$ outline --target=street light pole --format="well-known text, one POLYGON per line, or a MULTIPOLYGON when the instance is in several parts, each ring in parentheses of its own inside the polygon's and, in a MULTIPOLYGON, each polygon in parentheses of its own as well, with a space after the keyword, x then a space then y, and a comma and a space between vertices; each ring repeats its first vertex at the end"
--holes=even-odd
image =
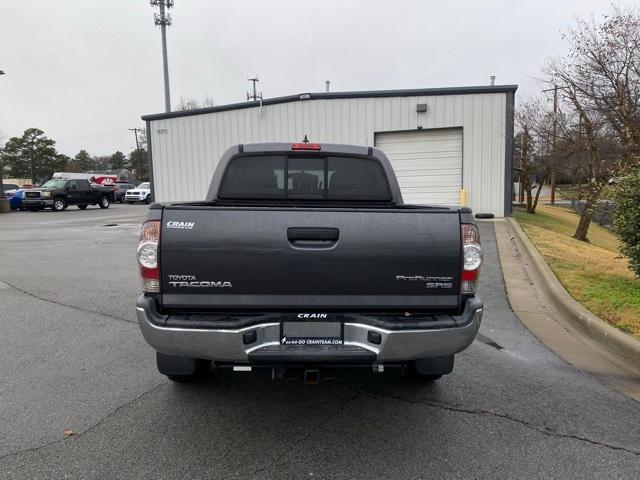
POLYGON ((163 64, 164 88, 165 112, 170 112, 171 110, 170 92, 168 62, 166 28, 172 24, 171 15, 165 10, 172 8, 174 3, 173 0, 150 0, 150 5, 159 7, 159 13, 154 14, 154 18, 155 24, 160 26, 161 30, 163 64))
MULTIPOLYGON (((1 214, 4 210, 5 206, 1 205, 6 201, 5 199, 3 182, 4 164, 3 158, 2 156, 3 148, 0 147, 0 212, 1 214)), ((0 75, 5 75, 5 72, 2 70, 0 70, 0 75)))

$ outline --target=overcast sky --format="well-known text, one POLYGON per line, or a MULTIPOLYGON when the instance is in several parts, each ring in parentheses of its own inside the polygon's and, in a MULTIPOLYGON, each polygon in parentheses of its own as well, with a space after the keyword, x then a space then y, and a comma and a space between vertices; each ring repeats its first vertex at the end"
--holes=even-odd
MULTIPOLYGON (((517 98, 533 94, 540 88, 533 79, 547 56, 561 54, 564 48, 560 32, 571 25, 576 15, 602 14, 611 8, 608 0, 467 1, 405 0, 176 0, 168 36, 172 102, 175 108, 181 96, 200 98, 210 95, 218 105, 246 100, 247 76, 259 75, 264 98, 324 90, 324 81, 330 79, 332 91, 437 87, 487 84, 491 74, 496 75, 498 84, 519 84, 517 98)), ((38 127, 57 142, 58 151, 73 156, 83 147, 93 155, 106 155, 118 150, 128 153, 135 144, 129 128, 142 126, 140 115, 164 111, 159 27, 154 26, 152 8, 147 0, 0 0, 0 69, 7 73, 0 77, 0 131, 6 137, 20 135, 25 128, 38 127)))

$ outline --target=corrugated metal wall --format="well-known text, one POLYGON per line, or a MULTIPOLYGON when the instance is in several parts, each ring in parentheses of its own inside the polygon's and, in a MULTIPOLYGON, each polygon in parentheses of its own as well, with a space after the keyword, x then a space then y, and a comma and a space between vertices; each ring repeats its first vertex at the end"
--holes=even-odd
POLYGON ((463 128, 463 182, 468 194, 469 205, 476 212, 489 212, 501 217, 504 213, 505 179, 506 93, 486 93, 457 95, 308 100, 256 107, 151 121, 150 129, 156 201, 200 200, 204 198, 217 161, 227 148, 238 143, 277 141, 301 141, 306 133, 311 141, 373 145, 375 132, 415 130, 420 125, 425 129, 459 127, 463 128), (416 113, 416 103, 429 105, 426 113, 416 113))

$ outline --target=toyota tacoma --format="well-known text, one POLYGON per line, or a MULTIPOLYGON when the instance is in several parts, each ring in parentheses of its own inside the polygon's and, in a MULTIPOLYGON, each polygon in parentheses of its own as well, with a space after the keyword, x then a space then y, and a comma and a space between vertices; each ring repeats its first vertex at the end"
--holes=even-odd
POLYGON ((308 383, 317 383, 324 371, 339 367, 365 367, 379 373, 394 368, 431 381, 453 371, 454 355, 470 345, 478 332, 484 307, 476 294, 482 253, 478 231, 469 208, 405 204, 390 162, 382 151, 371 147, 308 143, 272 143, 235 145, 220 158, 204 202, 153 203, 142 226, 137 255, 144 293, 137 299, 137 318, 144 338, 156 352, 158 370, 173 380, 189 380, 214 366, 246 371, 267 367, 275 378, 299 368, 308 383))

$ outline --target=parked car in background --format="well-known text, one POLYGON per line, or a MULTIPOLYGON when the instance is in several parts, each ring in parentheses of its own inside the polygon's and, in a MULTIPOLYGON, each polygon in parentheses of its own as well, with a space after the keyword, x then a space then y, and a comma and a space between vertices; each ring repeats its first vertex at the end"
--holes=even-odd
POLYGON ((24 196, 25 189, 21 188, 21 189, 14 190, 6 193, 7 198, 10 200, 10 206, 11 210, 24 210, 22 203, 24 196))
POLYGON ((105 186, 108 185, 112 185, 117 182, 118 176, 111 174, 85 173, 65 172, 54 172, 52 179, 73 180, 77 180, 82 179, 87 180, 91 183, 105 186))
POLYGON ((106 187, 92 186, 88 180, 80 179, 71 180, 53 179, 48 181, 39 188, 25 191, 22 203, 27 210, 35 211, 51 207, 55 211, 61 211, 70 205, 77 205, 79 209, 84 210, 89 205, 97 205, 104 210, 109 207, 114 195, 113 187, 106 187))
POLYGON ((147 203, 147 204, 151 202, 151 195, 150 182, 144 182, 140 184, 134 189, 127 191, 125 194, 125 201, 130 204, 137 202, 143 202, 147 203))
POLYGON ((2 186, 3 191, 5 194, 10 191, 16 190, 20 188, 19 186, 15 184, 11 184, 3 183, 3 188, 2 186))
POLYGON ((134 184, 124 183, 116 183, 114 186, 114 202, 124 203, 125 194, 127 191, 135 188, 134 184))

